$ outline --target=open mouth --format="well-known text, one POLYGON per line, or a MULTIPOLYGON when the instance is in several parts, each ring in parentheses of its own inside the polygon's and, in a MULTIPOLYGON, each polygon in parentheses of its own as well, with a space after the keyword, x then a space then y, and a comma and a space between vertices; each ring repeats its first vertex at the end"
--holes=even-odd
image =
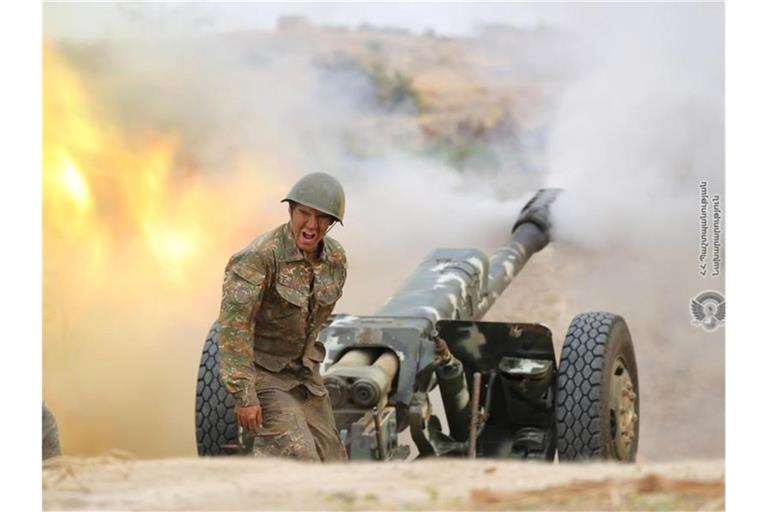
POLYGON ((317 234, 316 233, 312 233, 302 230, 300 236, 303 243, 309 244, 313 243, 316 239, 317 238, 317 234))

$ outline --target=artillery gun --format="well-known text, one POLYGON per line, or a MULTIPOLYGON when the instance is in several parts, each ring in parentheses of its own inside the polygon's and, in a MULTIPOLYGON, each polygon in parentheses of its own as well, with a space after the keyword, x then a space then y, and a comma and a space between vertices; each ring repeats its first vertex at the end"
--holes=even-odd
MULTIPOLYGON (((550 206, 560 191, 542 188, 525 206, 513 226, 510 242, 489 257, 477 249, 437 249, 428 255, 405 283, 374 316, 333 315, 318 337, 328 351, 321 371, 332 402, 337 426, 352 460, 387 460, 408 458, 410 447, 399 440, 407 429, 419 456, 448 456, 554 460, 556 451, 560 461, 595 458, 634 461, 639 441, 639 385, 633 346, 627 325, 620 315, 602 311, 578 314, 569 326, 557 365, 551 331, 543 324, 529 323, 484 322, 480 320, 533 255, 550 243, 550 206), (438 388, 447 424, 447 431, 433 410, 430 392, 438 388)), ((218 325, 214 324, 204 345, 198 377, 196 401, 196 435, 199 455, 231 454, 237 447, 237 424, 233 409, 234 403, 218 380, 218 325)))

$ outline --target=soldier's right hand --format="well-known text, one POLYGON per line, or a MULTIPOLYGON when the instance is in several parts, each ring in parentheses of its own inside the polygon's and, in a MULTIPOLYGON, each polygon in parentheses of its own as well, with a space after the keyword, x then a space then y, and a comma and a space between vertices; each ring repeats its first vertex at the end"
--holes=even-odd
POLYGON ((235 412, 240 426, 245 430, 255 432, 262 427, 262 410, 260 405, 255 405, 253 406, 244 406, 246 407, 235 406, 235 412))

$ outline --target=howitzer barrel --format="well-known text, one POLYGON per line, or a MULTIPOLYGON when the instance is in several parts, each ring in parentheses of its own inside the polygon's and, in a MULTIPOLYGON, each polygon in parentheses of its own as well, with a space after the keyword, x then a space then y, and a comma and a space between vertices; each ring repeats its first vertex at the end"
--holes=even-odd
POLYGON ((474 249, 437 249, 427 256, 400 290, 377 312, 377 316, 427 318, 434 323, 441 319, 480 320, 532 255, 546 246, 550 239, 549 207, 561 190, 555 189, 540 189, 524 207, 513 226, 511 241, 492 255, 490 259, 481 251, 474 249))
POLYGON ((550 231, 551 227, 549 207, 559 193, 560 189, 541 189, 523 208, 512 230, 512 238, 508 245, 496 251, 490 258, 487 291, 488 301, 480 304, 475 318, 482 317, 525 265, 531 256, 545 247, 550 242, 550 231))

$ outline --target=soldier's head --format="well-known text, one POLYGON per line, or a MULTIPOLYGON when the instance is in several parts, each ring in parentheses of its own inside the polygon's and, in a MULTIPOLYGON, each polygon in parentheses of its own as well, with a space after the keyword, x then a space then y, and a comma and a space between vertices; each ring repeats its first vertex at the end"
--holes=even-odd
POLYGON ((301 178, 291 189, 282 201, 289 203, 290 227, 297 245, 301 250, 310 253, 315 250, 322 239, 335 222, 342 223, 345 209, 345 198, 342 186, 334 177, 324 173, 312 173, 301 178))

